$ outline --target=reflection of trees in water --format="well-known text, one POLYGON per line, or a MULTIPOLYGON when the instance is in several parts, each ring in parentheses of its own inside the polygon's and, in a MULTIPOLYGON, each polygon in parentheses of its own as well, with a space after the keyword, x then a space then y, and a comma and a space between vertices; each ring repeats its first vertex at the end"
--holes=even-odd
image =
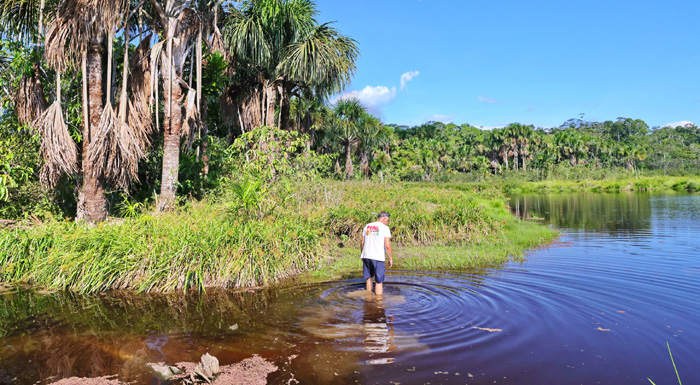
POLYGON ((575 193, 573 194, 527 195, 512 197, 510 201, 511 210, 518 216, 525 219, 541 217, 556 227, 615 233, 621 232, 625 233, 651 229, 651 206, 649 195, 640 193, 601 194, 597 193, 575 193))
POLYGON ((146 343, 148 336, 157 333, 176 333, 201 336, 218 336, 236 332, 228 329, 231 323, 246 324, 275 308, 268 305, 278 297, 278 292, 267 290, 248 292, 210 291, 206 295, 188 294, 146 294, 112 293, 101 295, 83 295, 67 292, 39 295, 21 288, 0 297, 0 383, 30 383, 73 376, 94 377, 119 373, 121 380, 128 380, 143 374, 147 360, 153 359, 153 353, 146 343))
POLYGON ((68 292, 61 292, 48 295, 37 295, 28 290, 19 289, 16 293, 0 297, 0 338, 20 334, 31 333, 42 330, 61 328, 79 331, 103 330, 126 331, 130 334, 143 334, 165 331, 195 332, 206 334, 211 331, 219 332, 221 320, 225 319, 245 321, 268 308, 269 304, 277 295, 273 290, 263 290, 254 292, 209 292, 205 295, 191 294, 137 294, 122 292, 116 292, 100 295, 84 295, 68 292))

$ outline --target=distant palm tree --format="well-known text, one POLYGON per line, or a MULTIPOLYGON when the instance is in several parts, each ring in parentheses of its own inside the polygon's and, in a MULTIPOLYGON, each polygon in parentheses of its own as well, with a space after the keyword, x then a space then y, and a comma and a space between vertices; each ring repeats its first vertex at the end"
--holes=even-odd
POLYGON ((350 99, 342 99, 336 102, 334 109, 334 114, 328 122, 331 134, 337 141, 341 143, 345 151, 345 169, 346 179, 350 179, 354 171, 352 160, 353 151, 359 140, 359 127, 362 119, 366 114, 366 110, 359 100, 354 98, 350 99))
POLYGON ((360 167, 365 179, 370 175, 370 157, 379 145, 385 134, 384 126, 379 119, 367 113, 363 114, 358 122, 358 147, 360 158, 360 167))
POLYGON ((560 151, 561 156, 569 159, 571 166, 575 166, 579 164, 579 159, 588 152, 588 148, 581 134, 574 129, 569 128, 555 133, 555 140, 560 151))

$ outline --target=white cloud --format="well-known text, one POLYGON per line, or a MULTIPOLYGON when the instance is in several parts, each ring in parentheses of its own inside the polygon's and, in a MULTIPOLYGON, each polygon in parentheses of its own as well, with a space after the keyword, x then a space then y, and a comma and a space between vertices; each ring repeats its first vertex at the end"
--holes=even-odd
MULTIPOLYGON (((359 100, 367 109, 370 113, 381 118, 383 108, 393 102, 397 96, 397 88, 380 85, 376 86, 367 86, 360 90, 355 90, 344 93, 331 99, 332 104, 341 99, 349 99, 354 98, 359 100)), ((401 85, 401 90, 405 89, 406 84, 421 73, 418 71, 410 71, 401 75, 400 81, 401 85)))
POLYGON ((480 102, 484 102, 489 104, 493 104, 497 102, 493 99, 482 96, 478 96, 478 98, 477 98, 480 102))
POLYGON ((339 96, 332 101, 334 104, 336 100, 357 98, 367 109, 370 113, 377 116, 381 115, 381 109, 392 102, 396 97, 397 91, 395 87, 378 86, 374 87, 370 86, 366 86, 365 88, 359 91, 355 90, 347 92, 339 96))
POLYGON ((496 126, 479 126, 479 129, 483 130, 490 131, 494 129, 501 128, 505 127, 507 125, 498 125, 496 126))
POLYGON ((415 77, 416 77, 421 73, 418 71, 410 71, 401 75, 400 84, 401 82, 401 90, 405 90, 406 84, 410 81, 415 77))
POLYGON ((687 126, 691 125, 695 125, 693 122, 689 121, 678 121, 680 122, 667 123, 662 126, 663 127, 670 127, 674 128, 680 126, 684 127, 687 126))
POLYGON ((452 123, 455 117, 454 115, 435 114, 429 117, 425 118, 425 121, 432 121, 446 123, 452 123))

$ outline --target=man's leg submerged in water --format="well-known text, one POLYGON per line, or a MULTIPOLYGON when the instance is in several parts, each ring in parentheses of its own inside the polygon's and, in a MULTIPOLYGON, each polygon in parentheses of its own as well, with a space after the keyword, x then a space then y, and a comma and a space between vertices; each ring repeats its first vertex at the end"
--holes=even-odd
POLYGON ((366 289, 368 292, 372 292, 372 281, 374 277, 377 281, 381 280, 381 282, 376 282, 375 287, 375 295, 383 295, 383 283, 385 272, 385 267, 384 262, 364 261, 365 265, 363 273, 365 277, 369 276, 369 278, 366 278, 366 289))
MULTIPOLYGON (((378 295, 382 295, 383 293, 383 283, 376 283, 375 286, 375 294, 378 295)), ((372 278, 370 278, 366 280, 366 289, 368 292, 372 292, 372 278)))

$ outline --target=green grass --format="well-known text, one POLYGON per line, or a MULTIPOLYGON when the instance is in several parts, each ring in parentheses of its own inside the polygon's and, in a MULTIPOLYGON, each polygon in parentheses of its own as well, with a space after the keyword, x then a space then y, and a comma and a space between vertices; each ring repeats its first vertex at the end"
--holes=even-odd
POLYGON ((588 191, 593 192, 608 192, 635 191, 639 192, 654 191, 668 191, 687 192, 694 193, 700 191, 700 177, 683 177, 650 176, 636 178, 632 177, 603 179, 569 180, 550 180, 533 182, 529 181, 512 181, 497 183, 496 184, 500 185, 505 193, 551 193, 574 192, 588 191))
MULTIPOLYGON (((667 341, 667 346, 670 357, 676 374, 679 385, 682 385, 682 383, 674 360, 671 352, 669 343, 667 341)), ((648 378, 649 381, 652 385, 656 385, 652 380, 648 378)))
POLYGON ((550 241, 556 233, 543 226, 519 221, 508 212, 503 196, 494 191, 478 192, 449 185, 393 184, 389 185, 367 182, 349 182, 316 181, 294 184, 281 180, 269 186, 247 177, 234 182, 228 183, 201 202, 191 202, 171 213, 145 214, 92 227, 70 222, 50 222, 44 225, 0 232, 0 282, 32 284, 51 289, 97 292, 116 289, 140 291, 167 291, 224 287, 242 287, 272 284, 304 272, 318 272, 311 279, 326 276, 338 276, 355 269, 359 237, 363 226, 374 219, 371 213, 386 210, 392 213, 391 225, 398 269, 454 269, 499 264, 511 257, 521 255, 523 250, 550 241))
MULTIPOLYGON (((526 250, 535 248, 551 242, 557 237, 557 233, 542 225, 515 219, 508 212, 501 212, 502 219, 506 222, 498 236, 488 237, 476 242, 448 246, 436 244, 425 246, 405 246, 393 247, 394 269, 416 271, 432 271, 461 270, 473 268, 494 267, 502 264, 510 260, 522 261, 526 250)), ((327 260, 325 264, 319 268, 306 274, 303 279, 313 281, 324 281, 354 277, 361 271, 360 256, 360 248, 352 247, 334 248, 333 253, 334 257, 327 260)))

